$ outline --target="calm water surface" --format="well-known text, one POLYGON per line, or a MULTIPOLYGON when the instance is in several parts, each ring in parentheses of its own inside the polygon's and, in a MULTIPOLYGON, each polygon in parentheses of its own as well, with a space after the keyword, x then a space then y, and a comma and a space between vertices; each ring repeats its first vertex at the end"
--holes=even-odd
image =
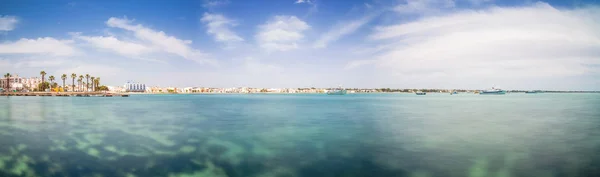
POLYGON ((600 94, 544 94, 471 95, 430 94, 423 96, 408 94, 356 94, 341 96, 313 95, 134 95, 128 98, 60 97, 0 97, 0 176, 193 176, 233 177, 238 176, 277 177, 300 176, 312 177, 325 176, 476 177, 555 177, 600 176, 600 94))

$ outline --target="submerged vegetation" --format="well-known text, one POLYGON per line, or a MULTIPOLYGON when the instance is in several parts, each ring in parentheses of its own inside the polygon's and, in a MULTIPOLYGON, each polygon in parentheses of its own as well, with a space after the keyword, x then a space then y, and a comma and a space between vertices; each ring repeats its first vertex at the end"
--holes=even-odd
MULTIPOLYGON (((434 130, 418 133, 413 127, 422 127, 422 121, 428 121, 436 117, 420 117, 412 120, 410 111, 399 111, 422 106, 404 102, 368 96, 360 97, 344 97, 354 101, 345 103, 343 98, 322 96, 268 96, 186 95, 158 96, 139 96, 135 99, 64 99, 23 97, 18 99, 12 98, 0 101, 0 131, 0 176, 208 176, 263 176, 268 177, 297 176, 372 176, 429 177, 540 176, 596 176, 599 171, 594 169, 600 162, 598 153, 600 142, 592 141, 576 146, 585 147, 584 152, 572 153, 570 144, 544 144, 552 141, 542 136, 536 136, 536 141, 521 142, 519 138, 507 139, 503 137, 512 137, 517 133, 497 132, 499 127, 485 123, 494 119, 463 126, 441 127, 447 133, 438 133, 434 130), (470 135, 463 130, 472 125, 486 127, 482 137, 470 135), (455 142, 452 135, 464 137, 465 141, 455 142), (559 154, 560 159, 548 154, 559 154), (391 103, 385 107, 380 103, 391 103), (486 141, 474 138, 491 139, 486 141), (389 116, 394 119, 381 118, 389 116)), ((433 109, 446 104, 433 101, 426 105, 433 109)), ((456 112, 448 111, 448 119, 456 112)), ((476 126, 468 130, 477 133, 476 126)), ((453 104, 464 108, 470 105, 453 104)), ((591 122, 580 126, 597 125, 591 122)))

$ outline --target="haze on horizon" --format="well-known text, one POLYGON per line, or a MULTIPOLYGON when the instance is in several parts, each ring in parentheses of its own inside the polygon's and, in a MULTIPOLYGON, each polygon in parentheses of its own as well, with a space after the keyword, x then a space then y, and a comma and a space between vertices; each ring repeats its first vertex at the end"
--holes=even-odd
POLYGON ((595 0, 551 1, 447 0, 356 0, 340 1, 306 0, 256 1, 221 0, 187 1, 48 1, 38 0, 26 1, 9 0, 0 2, 0 72, 27 77, 38 76, 41 69, 58 78, 63 74, 90 74, 102 78, 102 83, 108 85, 121 85, 129 80, 157 86, 254 87, 332 87, 341 84, 346 87, 371 88, 448 88, 482 89, 494 86, 507 89, 578 90, 600 90, 600 2, 595 0))

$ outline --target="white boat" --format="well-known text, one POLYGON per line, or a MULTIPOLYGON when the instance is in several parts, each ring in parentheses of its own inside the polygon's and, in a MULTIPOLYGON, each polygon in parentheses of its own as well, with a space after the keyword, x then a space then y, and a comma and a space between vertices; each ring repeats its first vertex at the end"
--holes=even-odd
POLYGON ((329 95, 345 95, 347 92, 348 91, 340 86, 339 88, 328 90, 327 93, 329 95))
POLYGON ((481 91, 480 94, 495 95, 501 95, 506 94, 506 91, 501 89, 495 88, 492 87, 492 89, 481 91))

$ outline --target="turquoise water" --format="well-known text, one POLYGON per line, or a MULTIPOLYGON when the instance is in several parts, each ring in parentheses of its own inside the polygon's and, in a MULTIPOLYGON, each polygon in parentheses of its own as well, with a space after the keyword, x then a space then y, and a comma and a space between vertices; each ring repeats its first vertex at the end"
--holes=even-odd
POLYGON ((421 96, 410 94, 353 94, 342 96, 314 95, 133 95, 129 98, 73 97, 0 97, 0 176, 215 176, 255 176, 259 177, 318 176, 487 177, 553 177, 600 176, 600 94, 515 94, 506 95, 432 94, 421 96))

